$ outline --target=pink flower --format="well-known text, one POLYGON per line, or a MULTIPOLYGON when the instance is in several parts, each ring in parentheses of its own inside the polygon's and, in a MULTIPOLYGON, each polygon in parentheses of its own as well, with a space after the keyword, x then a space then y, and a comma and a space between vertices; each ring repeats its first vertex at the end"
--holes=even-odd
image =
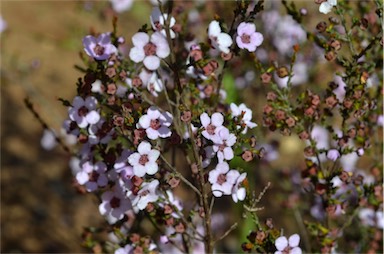
POLYGON ((215 169, 209 172, 209 181, 212 185, 211 187, 213 195, 216 197, 220 197, 223 195, 231 195, 232 191, 232 189, 236 181, 240 174, 237 170, 229 170, 229 166, 227 162, 222 162, 217 165, 215 169))
POLYGON ((247 49, 250 53, 251 52, 255 51, 258 46, 260 46, 263 41, 263 36, 260 32, 256 32, 256 27, 254 23, 251 23, 241 22, 237 29, 237 33, 236 42, 239 48, 243 49, 247 49))
POLYGON ((216 143, 218 143, 222 142, 220 137, 219 137, 218 133, 221 128, 225 128, 222 126, 224 122, 224 118, 222 114, 220 113, 214 113, 211 118, 209 117, 207 113, 204 113, 200 115, 200 120, 204 129, 202 132, 202 135, 209 140, 211 140, 216 143))
POLYGON ((228 129, 224 127, 218 131, 218 135, 220 139, 221 142, 213 144, 213 150, 217 153, 218 161, 221 162, 224 160, 229 160, 233 159, 234 155, 234 153, 231 147, 236 143, 236 137, 234 134, 230 133, 228 129))
POLYGON ((138 152, 132 154, 128 157, 128 161, 133 167, 133 171, 135 176, 142 177, 146 174, 150 175, 154 175, 158 170, 158 165, 156 161, 160 155, 159 151, 155 149, 151 149, 151 145, 148 141, 144 141, 139 144, 138 148, 138 152))
POLYGON ((166 58, 170 53, 170 49, 166 39, 161 33, 157 32, 153 33, 150 38, 147 33, 142 32, 138 32, 132 37, 132 41, 134 46, 130 51, 129 55, 130 59, 136 63, 143 62, 145 67, 149 70, 153 71, 159 68, 160 64, 160 58, 166 58))
POLYGON ((222 32, 218 21, 214 20, 209 24, 208 33, 209 38, 211 42, 212 47, 219 50, 224 53, 227 54, 231 51, 229 49, 233 42, 231 37, 226 33, 222 32))
POLYGON ((163 138, 170 137, 172 133, 170 129, 168 128, 171 124, 173 119, 172 115, 168 112, 161 113, 156 107, 152 106, 148 109, 147 113, 140 117, 139 122, 137 127, 140 128, 146 129, 146 133, 149 139, 155 140, 156 139, 160 137, 163 138))
POLYGON ((75 121, 80 128, 84 128, 88 126, 90 124, 96 124, 100 119, 100 115, 96 110, 97 102, 98 104, 97 99, 91 96, 86 98, 85 100, 82 98, 78 96, 77 95, 74 99, 72 104, 73 106, 68 109, 69 118, 73 121, 75 121))
POLYGON ((83 44, 85 52, 90 56, 96 59, 97 60, 104 60, 108 59, 111 55, 112 54, 116 54, 117 52, 117 48, 111 43, 110 34, 111 33, 102 33, 104 34, 100 34, 96 39, 94 36, 89 35, 83 38, 83 44))
POLYGON ((302 252, 301 248, 299 247, 300 237, 298 234, 293 234, 295 235, 290 236, 288 240, 287 239, 285 236, 282 236, 276 239, 275 244, 277 251, 274 253, 277 254, 289 253, 292 254, 301 254, 302 252))

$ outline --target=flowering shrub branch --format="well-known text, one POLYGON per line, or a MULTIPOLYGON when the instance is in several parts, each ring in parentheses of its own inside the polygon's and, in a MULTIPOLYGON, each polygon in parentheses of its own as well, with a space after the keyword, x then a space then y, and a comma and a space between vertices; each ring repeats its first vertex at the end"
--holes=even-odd
MULTIPOLYGON (((376 235, 362 244, 351 247, 342 242, 343 236, 349 236, 353 225, 365 225, 367 231, 379 234, 383 226, 382 199, 382 143, 379 139, 382 128, 382 78, 377 74, 382 73, 382 40, 381 3, 351 3, 333 0, 315 0, 320 15, 330 15, 329 22, 321 21, 314 28, 304 25, 311 9, 297 9, 295 3, 283 0, 282 4, 289 15, 284 16, 275 10, 265 10, 265 1, 238 1, 226 4, 234 8, 232 21, 228 29, 225 18, 217 15, 207 23, 204 39, 191 33, 194 20, 182 19, 188 12, 172 1, 154 7, 150 19, 150 26, 144 25, 131 37, 132 44, 127 55, 122 53, 127 40, 117 34, 117 19, 113 19, 113 32, 86 35, 83 40, 84 52, 82 56, 85 67, 77 67, 85 75, 77 81, 77 95, 72 102, 62 99, 64 106, 68 107, 68 118, 64 125, 67 135, 76 136, 78 146, 72 148, 78 161, 75 175, 78 190, 84 193, 91 192, 99 198, 99 210, 111 226, 112 239, 109 244, 97 243, 88 233, 83 245, 92 248, 99 246, 105 252, 126 253, 182 252, 189 253, 211 253, 224 250, 220 246, 224 239, 241 226, 241 221, 225 221, 223 229, 218 231, 216 219, 222 202, 240 204, 244 217, 253 222, 241 241, 241 249, 245 252, 301 253, 303 247, 307 252, 362 251, 377 251, 380 238, 376 235), (262 130, 266 136, 278 131, 281 135, 298 137, 304 146, 296 167, 286 171, 279 169, 281 180, 269 181, 256 197, 253 165, 272 167, 275 151, 263 137, 262 130), (299 228, 290 236, 275 226, 271 218, 262 221, 260 213, 272 208, 260 205, 268 191, 280 185, 290 194, 285 206, 292 210, 299 228), (253 88, 265 93, 265 103, 262 109, 248 107, 245 103, 236 104, 235 87, 241 83, 250 83, 253 88), (309 80, 309 65, 319 68, 318 62, 332 67, 331 76, 319 77, 314 72, 309 80), (370 156, 366 167, 371 170, 371 174, 358 172, 355 163, 362 156, 370 156), (149 237, 144 235, 146 219, 152 224, 156 232, 149 237), (176 195, 181 190, 187 193, 182 202, 176 195), (253 119, 253 110, 263 121, 256 123, 253 119), (230 75, 238 78, 236 82, 227 82, 230 75), (369 12, 369 6, 375 6, 377 13, 369 12), (347 18, 358 12, 359 17, 347 18), (368 242, 376 244, 370 249, 368 242)), ((28 100, 27 105, 46 128, 28 100)))

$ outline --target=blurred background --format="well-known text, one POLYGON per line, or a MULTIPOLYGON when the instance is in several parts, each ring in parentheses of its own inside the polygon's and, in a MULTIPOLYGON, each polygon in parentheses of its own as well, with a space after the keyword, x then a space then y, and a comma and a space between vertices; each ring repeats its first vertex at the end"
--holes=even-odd
MULTIPOLYGON (((49 151, 42 149, 40 142, 43 132, 42 127, 25 106, 23 100, 27 97, 33 102, 35 109, 52 129, 59 131, 63 120, 66 119, 66 109, 58 100, 58 96, 71 100, 75 94, 75 83, 80 74, 73 66, 81 63, 77 54, 82 50, 82 39, 92 28, 102 32, 111 30, 113 13, 109 1, 0 1, 2 21, 0 27, 5 28, 1 33, 1 219, 1 253, 18 252, 38 252, 42 253, 61 252, 73 253, 87 251, 81 248, 81 233, 84 226, 97 225, 104 219, 99 215, 97 201, 90 195, 78 195, 72 185, 72 174, 68 165, 69 156, 59 147, 49 151)), ((125 31, 119 31, 128 37, 133 34, 139 25, 148 21, 148 16, 152 8, 149 2, 134 3, 130 12, 119 16, 119 26, 125 31)))

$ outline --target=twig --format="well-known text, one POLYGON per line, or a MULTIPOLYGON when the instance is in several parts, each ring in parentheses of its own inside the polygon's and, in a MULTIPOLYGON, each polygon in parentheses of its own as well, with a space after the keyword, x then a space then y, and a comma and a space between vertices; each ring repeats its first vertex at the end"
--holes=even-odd
POLYGON ((41 125, 43 128, 51 132, 51 134, 55 137, 55 141, 62 147, 64 151, 70 154, 72 154, 69 148, 64 143, 56 134, 56 133, 51 130, 48 125, 40 116, 34 108, 32 103, 29 98, 25 98, 24 101, 25 105, 30 112, 31 112, 41 125))
POLYGON ((216 240, 215 239, 215 243, 222 240, 223 239, 228 235, 234 230, 237 228, 238 224, 237 222, 235 223, 221 236, 216 240))
POLYGON ((200 191, 189 181, 179 172, 172 166, 162 154, 160 154, 160 157, 162 160, 173 173, 175 173, 178 178, 179 178, 186 184, 194 191, 200 196, 202 195, 200 191))

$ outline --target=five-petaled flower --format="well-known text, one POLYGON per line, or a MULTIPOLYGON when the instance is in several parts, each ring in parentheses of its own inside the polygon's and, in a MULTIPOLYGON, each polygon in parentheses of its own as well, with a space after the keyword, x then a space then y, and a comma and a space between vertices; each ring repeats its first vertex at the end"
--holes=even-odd
POLYGON ((222 163, 217 164, 216 168, 213 170, 209 172, 209 181, 212 185, 211 187, 213 195, 216 197, 220 197, 223 195, 231 195, 232 191, 232 189, 236 181, 240 174, 237 170, 229 170, 229 165, 225 162, 220 162, 222 163))
MULTIPOLYGON (((167 21, 168 19, 168 14, 166 13, 161 13, 160 9, 158 7, 154 7, 150 17, 151 24, 153 29, 156 31, 160 32, 164 36, 166 37, 167 35, 166 31, 164 28, 166 19, 167 21)), ((175 26, 176 22, 175 18, 171 16, 169 19, 169 33, 171 38, 173 39, 177 36, 176 35, 172 28, 173 27, 175 26)))
POLYGON ((320 4, 319 11, 320 12, 324 14, 328 14, 332 9, 333 7, 337 5, 337 0, 326 0, 324 1, 320 4))
POLYGON ((94 36, 89 35, 83 38, 83 44, 85 52, 90 56, 96 59, 97 60, 105 60, 109 58, 112 54, 116 54, 117 52, 117 48, 111 43, 110 34, 111 33, 102 33, 104 34, 100 34, 96 39, 94 36))
POLYGON ((138 128, 142 128, 146 130, 147 137, 150 139, 154 140, 160 137, 163 138, 170 137, 172 133, 170 129, 168 127, 171 125, 173 117, 172 116, 169 112, 160 112, 160 110, 156 107, 152 106, 148 109, 147 113, 140 117, 139 122, 137 125, 138 128))
POLYGON ((221 138, 219 137, 218 133, 221 128, 224 128, 223 124, 224 122, 224 118, 222 114, 216 112, 210 118, 207 113, 204 113, 200 115, 200 119, 202 126, 204 129, 202 132, 202 134, 206 139, 211 140, 215 143, 219 143, 221 142, 221 138))
POLYGON ((232 189, 232 198, 235 203, 236 203, 239 201, 243 201, 245 198, 246 194, 246 190, 245 188, 241 186, 246 177, 247 173, 242 173, 236 180, 236 181, 232 189))
POLYGON ((301 248, 299 247, 300 237, 298 234, 292 234, 288 240, 285 236, 281 236, 275 240, 275 245, 277 249, 278 250, 274 253, 277 254, 301 254, 302 252, 301 248))
POLYGON ((132 205, 140 210, 141 210, 145 209, 148 204, 149 203, 154 202, 158 200, 159 196, 156 192, 159 184, 159 181, 155 179, 150 182, 146 182, 141 185, 140 190, 136 193, 138 194, 134 196, 132 192, 130 197, 132 201, 132 205))
POLYGON ((149 70, 155 70, 159 68, 160 64, 160 58, 166 58, 170 53, 170 49, 166 39, 160 32, 156 32, 151 35, 151 37, 146 33, 142 32, 138 32, 132 37, 132 41, 134 46, 130 51, 129 55, 130 59, 136 63, 143 62, 145 67, 149 70))
POLYGON ((79 184, 84 185, 86 189, 88 192, 92 192, 98 189, 98 187, 104 187, 108 184, 108 179, 106 175, 107 167, 105 163, 103 162, 98 162, 94 165, 87 161, 82 165, 82 169, 76 175, 76 180, 77 180, 79 184))
POLYGON ((256 27, 254 23, 251 23, 241 22, 237 28, 237 33, 236 42, 239 48, 243 49, 247 49, 250 52, 254 52, 258 46, 260 46, 264 39, 262 34, 258 32, 256 32, 256 27))
POLYGON ((101 196, 102 203, 99 206, 99 210, 101 214, 106 216, 109 215, 113 217, 118 220, 121 220, 124 216, 125 213, 132 208, 131 202, 123 190, 119 185, 115 185, 115 188, 110 191, 108 191, 104 192, 101 196))
POLYGON ((239 128, 243 127, 244 129, 242 132, 244 135, 247 131, 248 127, 251 128, 253 128, 257 126, 257 124, 253 122, 251 122, 252 118, 252 112, 249 108, 248 109, 244 103, 243 103, 238 106, 236 104, 232 103, 231 102, 230 106, 232 113, 231 112, 232 117, 236 117, 240 122, 242 126, 238 126, 238 128, 239 128))
POLYGON ((139 177, 143 177, 146 174, 150 175, 154 175, 158 170, 158 165, 156 161, 159 157, 160 156, 160 152, 159 151, 155 149, 151 149, 151 145, 148 141, 144 141, 139 144, 138 148, 138 152, 132 154, 128 157, 128 161, 133 167, 133 174, 139 177))
POLYGON ((234 155, 234 153, 231 147, 236 143, 236 137, 234 134, 230 133, 228 129, 224 127, 225 128, 221 128, 218 132, 218 137, 220 138, 219 142, 214 144, 213 146, 213 150, 217 153, 218 161, 221 162, 224 160, 229 160, 233 159, 234 155))
POLYGON ((230 51, 230 46, 231 46, 233 42, 231 36, 226 33, 222 32, 218 21, 214 20, 209 24, 208 33, 209 38, 211 42, 212 47, 219 50, 227 55, 230 51))
POLYGON ((68 108, 68 110, 69 118, 73 121, 75 121, 80 128, 84 128, 88 126, 90 124, 96 124, 100 119, 100 115, 96 110, 97 103, 98 103, 96 98, 92 96, 87 97, 85 100, 81 97, 80 96, 76 96, 73 101, 72 105, 73 106, 68 108))

